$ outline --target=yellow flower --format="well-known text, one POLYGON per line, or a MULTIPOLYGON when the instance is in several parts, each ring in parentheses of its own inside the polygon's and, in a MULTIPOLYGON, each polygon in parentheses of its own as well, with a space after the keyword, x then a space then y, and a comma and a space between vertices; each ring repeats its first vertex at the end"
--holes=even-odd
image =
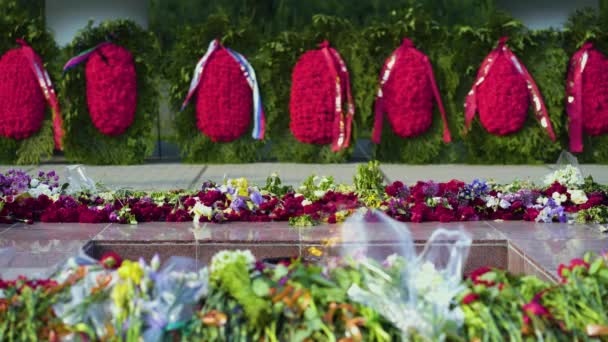
POLYGON ((237 195, 245 197, 249 195, 248 190, 248 182, 246 178, 242 177, 237 179, 231 180, 231 184, 237 191, 237 195))
POLYGON ((130 279, 136 284, 140 283, 144 273, 141 267, 138 262, 134 262, 129 260, 124 260, 120 268, 118 269, 118 273, 119 277, 126 280, 130 279))
POLYGON ((121 308, 124 304, 128 302, 132 292, 132 286, 128 283, 117 283, 113 288, 111 296, 113 300, 116 307, 121 308))
POLYGON ((313 246, 308 248, 308 251, 312 256, 319 257, 323 255, 323 251, 313 246))
POLYGON ((350 212, 349 210, 342 210, 335 213, 337 223, 338 222, 344 222, 347 217, 349 216, 350 212))

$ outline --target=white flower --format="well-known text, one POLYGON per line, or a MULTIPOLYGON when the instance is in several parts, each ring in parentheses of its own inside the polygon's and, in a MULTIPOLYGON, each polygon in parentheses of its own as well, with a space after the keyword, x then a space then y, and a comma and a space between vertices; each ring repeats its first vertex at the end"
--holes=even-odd
POLYGON ((301 206, 304 206, 311 205, 313 202, 307 199, 306 199, 304 200, 303 200, 301 204, 303 205, 301 206))
POLYGON ((97 194, 100 198, 107 202, 113 201, 114 199, 114 194, 111 192, 101 192, 97 194))
POLYGON ((242 260, 247 264, 250 269, 254 267, 255 261, 256 260, 250 250, 222 250, 213 256, 210 264, 210 268, 211 272, 217 272, 222 270, 226 265, 242 260))
POLYGON ((489 208, 493 208, 497 206, 498 206, 499 202, 498 198, 493 196, 487 196, 486 199, 486 206, 489 208))
POLYGON ((322 198, 325 195, 326 191, 320 190, 315 190, 313 194, 314 194, 314 196, 318 198, 322 198))
POLYGON ((537 204, 544 206, 548 202, 548 198, 543 196, 539 196, 536 201, 537 204))
POLYGON ((567 166, 557 170, 552 173, 547 175, 544 180, 546 185, 550 185, 554 183, 554 182, 558 182, 563 185, 576 188, 576 187, 584 184, 584 179, 582 173, 579 168, 572 165, 567 165, 567 166))
POLYGON ((195 223, 199 223, 201 217, 204 216, 210 219, 213 213, 213 208, 210 207, 205 205, 197 199, 197 202, 189 212, 190 214, 194 214, 193 220, 195 223))
POLYGON ((51 196, 53 193, 50 188, 47 184, 38 184, 38 186, 34 188, 29 189, 28 192, 31 196, 36 198, 43 194, 47 196, 51 196))
POLYGON ((571 201, 575 204, 581 204, 585 203, 589 200, 588 199, 584 191, 583 190, 579 190, 569 189, 568 192, 571 196, 571 201))
POLYGON ((30 187, 32 188, 36 188, 39 184, 40 183, 38 179, 36 178, 32 178, 34 179, 31 179, 30 183, 30 187))
POLYGON ((511 205, 509 201, 508 203, 508 201, 504 199, 500 199, 500 201, 498 205, 503 209, 506 209, 510 207, 511 205))
POLYGON ((557 192, 552 193, 552 197, 554 201, 558 206, 567 201, 567 197, 565 194, 561 194, 557 192))

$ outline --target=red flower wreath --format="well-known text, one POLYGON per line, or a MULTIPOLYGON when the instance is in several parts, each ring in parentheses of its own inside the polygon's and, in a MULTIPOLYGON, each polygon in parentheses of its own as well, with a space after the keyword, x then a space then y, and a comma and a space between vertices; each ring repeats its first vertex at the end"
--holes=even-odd
MULTIPOLYGON (((23 51, 24 47, 10 50, 4 54, 0 60, 0 135, 8 138, 19 139, 25 139, 29 137, 40 130, 45 114, 46 102, 36 77, 32 71, 30 64, 23 51)), ((42 64, 39 56, 35 55, 35 58, 41 66, 42 64)))
POLYGON ((337 151, 348 146, 350 138, 350 127, 354 110, 354 105, 351 98, 348 72, 338 53, 326 41, 320 44, 320 49, 308 51, 302 55, 293 69, 290 102, 290 128, 296 139, 304 143, 315 144, 332 144, 333 150, 337 151), (342 104, 348 102, 348 108, 345 116, 342 104))
POLYGON ((431 126, 433 118, 433 102, 437 101, 442 116, 445 142, 451 141, 445 113, 435 81, 431 65, 427 56, 415 48, 411 39, 405 38, 402 44, 386 61, 380 76, 380 87, 375 105, 375 119, 372 141, 379 144, 382 130, 382 116, 385 111, 390 124, 395 134, 402 138, 410 138, 418 136, 427 131, 431 126))
POLYGON ((91 55, 87 62, 85 71, 86 75, 86 86, 88 107, 93 124, 102 134, 113 136, 122 135, 134 121, 137 103, 137 78, 135 66, 132 54, 126 48, 110 43, 98 47, 91 55))
POLYGON ((235 140, 244 134, 251 124, 251 109, 253 105, 253 100, 251 88, 244 77, 240 66, 224 47, 220 47, 210 56, 196 94, 196 108, 197 128, 215 142, 229 142, 235 140))

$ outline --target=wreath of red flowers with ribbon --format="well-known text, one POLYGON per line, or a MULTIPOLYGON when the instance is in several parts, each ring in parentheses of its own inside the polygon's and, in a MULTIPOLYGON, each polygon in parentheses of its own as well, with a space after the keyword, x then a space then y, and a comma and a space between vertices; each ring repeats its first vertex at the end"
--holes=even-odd
POLYGON ((566 108, 569 118, 570 152, 583 152, 583 132, 590 135, 600 135, 608 133, 608 59, 599 51, 593 47, 592 43, 586 42, 571 58, 566 91, 566 108))
POLYGON ((338 52, 330 46, 329 41, 324 41, 319 46, 319 50, 312 50, 303 54, 295 65, 292 75, 292 83, 290 101, 290 128, 294 136, 303 143, 316 144, 332 144, 332 151, 337 152, 347 148, 350 143, 352 122, 355 110, 354 102, 351 94, 349 73, 343 60, 338 52), (346 97, 346 113, 343 108, 343 101, 346 97))
POLYGON ((59 103, 50 78, 42 63, 41 59, 31 47, 23 39, 17 39, 20 48, 13 49, 4 54, 0 60, 0 136, 16 139, 26 139, 40 130, 44 119, 45 109, 44 103, 46 100, 52 111, 55 149, 61 150, 63 133, 59 103))
POLYGON ((130 127, 134 120, 137 107, 137 76, 133 56, 127 49, 111 42, 107 41, 85 51, 69 60, 64 67, 64 73, 82 63, 86 61, 86 68, 85 66, 87 103, 92 122, 99 132, 106 135, 113 136, 121 135, 130 127))
POLYGON ((556 141, 556 137, 540 92, 534 80, 525 67, 506 44, 508 38, 504 37, 499 40, 498 45, 484 60, 479 70, 473 86, 467 96, 465 104, 465 123, 468 130, 477 112, 479 112, 481 123, 489 133, 502 136, 514 133, 521 129, 526 120, 529 106, 531 101, 537 119, 542 127, 546 129, 552 141, 556 141))
POLYGON ((253 126, 252 137, 257 140, 263 140, 265 131, 265 119, 261 97, 254 69, 249 63, 244 56, 220 44, 219 40, 215 39, 210 43, 206 53, 197 63, 188 93, 180 110, 184 109, 196 93, 196 104, 197 128, 215 142, 228 142, 233 141, 243 135, 251 123, 251 111, 253 107, 253 126))
POLYGON ((374 107, 375 117, 372 138, 372 142, 379 144, 381 139, 384 112, 386 114, 393 130, 397 135, 403 138, 415 137, 427 131, 431 127, 433 111, 433 99, 437 102, 443 122, 443 141, 449 143, 451 139, 445 112, 429 59, 425 54, 416 49, 411 39, 405 38, 401 46, 392 53, 385 63, 380 74, 379 87, 374 107))

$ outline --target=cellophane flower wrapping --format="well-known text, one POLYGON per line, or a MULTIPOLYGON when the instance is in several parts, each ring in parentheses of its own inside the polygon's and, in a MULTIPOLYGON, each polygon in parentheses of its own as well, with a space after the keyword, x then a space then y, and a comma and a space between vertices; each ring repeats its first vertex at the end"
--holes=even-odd
POLYGON ((445 340, 448 332, 455 332, 463 323, 464 317, 459 307, 454 307, 454 299, 462 290, 462 271, 472 239, 464 232, 439 229, 432 234, 421 254, 416 255, 412 237, 406 226, 397 222, 378 212, 372 211, 361 212, 356 214, 346 222, 347 229, 342 238, 341 256, 350 259, 364 269, 362 282, 364 286, 352 285, 348 291, 349 299, 374 309, 401 330, 406 340, 413 330, 417 334, 433 340, 445 340), (372 245, 373 240, 380 237, 394 242, 390 249, 396 249, 397 256, 389 256, 383 264, 394 264, 396 259, 403 264, 400 276, 396 277, 390 275, 378 264, 380 255, 387 252, 372 245), (353 238, 359 239, 354 243, 353 238))

